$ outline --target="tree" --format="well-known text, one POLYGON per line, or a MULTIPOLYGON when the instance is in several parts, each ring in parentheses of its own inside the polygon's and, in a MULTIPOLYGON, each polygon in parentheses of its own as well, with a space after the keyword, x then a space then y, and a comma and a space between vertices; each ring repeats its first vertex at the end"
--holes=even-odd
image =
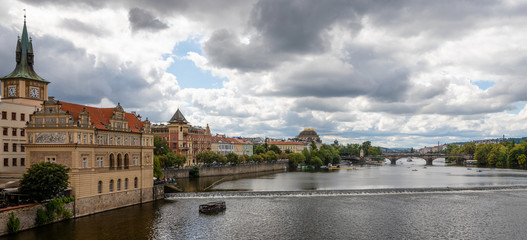
POLYGON ((527 156, 525 154, 521 154, 518 158, 518 163, 520 167, 524 169, 527 168, 527 156))
POLYGON ((292 153, 288 155, 288 156, 289 161, 288 162, 290 169, 296 169, 299 164, 304 164, 305 162, 305 157, 303 154, 299 153, 292 153))
POLYGON ((182 154, 176 154, 175 157, 175 162, 174 160, 175 166, 182 167, 186 162, 186 156, 182 154))
POLYGON ((269 151, 272 151, 276 153, 277 154, 283 153, 282 152, 279 147, 273 144, 271 146, 270 144, 269 151))
POLYGON ((264 160, 268 162, 273 161, 274 161, 278 160, 278 155, 273 151, 270 151, 266 152, 263 156, 264 160))
POLYGON ((317 150, 317 146, 315 142, 313 141, 311 141, 310 146, 312 151, 313 151, 317 150))
POLYGON ((369 154, 369 150, 372 146, 370 141, 366 141, 362 143, 361 149, 362 149, 365 156, 369 154))
POLYGON ((260 154, 262 154, 266 152, 265 147, 262 145, 253 145, 253 153, 257 155, 260 154))
POLYGON ((153 165, 154 177, 157 177, 155 178, 159 179, 163 176, 163 172, 161 170, 161 165, 160 160, 158 156, 154 155, 154 167, 153 165))
POLYGON ((367 152, 369 153, 366 155, 373 155, 371 156, 378 155, 382 155, 382 151, 380 147, 370 147, 367 152))
POLYGON ((154 150, 154 154, 159 156, 160 155, 165 155, 170 152, 171 152, 171 150, 167 141, 161 137, 157 136, 154 136, 154 144, 155 148, 154 150))
POLYGON ((230 164, 235 165, 239 163, 239 158, 237 154, 231 152, 226 155, 226 159, 228 163, 232 163, 230 164))
POLYGON ((464 145, 461 153, 464 154, 474 154, 475 152, 476 147, 474 142, 469 142, 464 145))
POLYGON ((56 197, 64 191, 68 186, 69 175, 67 173, 70 169, 60 164, 44 162, 32 164, 24 175, 20 183, 19 191, 24 194, 28 194, 29 198, 39 202, 56 197))

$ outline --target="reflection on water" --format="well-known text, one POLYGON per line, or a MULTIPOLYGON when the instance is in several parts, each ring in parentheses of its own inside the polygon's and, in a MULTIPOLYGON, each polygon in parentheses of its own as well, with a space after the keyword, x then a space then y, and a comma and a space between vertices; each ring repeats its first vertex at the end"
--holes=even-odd
POLYGON ((480 173, 478 168, 454 167, 442 165, 425 166, 425 160, 414 158, 413 162, 399 161, 397 165, 388 164, 380 166, 354 166, 350 169, 285 172, 271 174, 250 178, 243 178, 222 182, 209 189, 217 191, 234 191, 239 190, 262 191, 291 191, 314 190, 338 190, 361 189, 398 188, 448 187, 519 185, 527 185, 527 172, 522 170, 502 169, 481 169, 480 173))
POLYGON ((444 192, 406 191, 399 188, 420 188, 424 189, 449 187, 468 188, 527 185, 527 172, 519 170, 495 169, 484 169, 480 172, 462 167, 424 166, 424 161, 415 160, 411 162, 403 161, 397 165, 369 166, 355 166, 352 170, 299 171, 210 178, 202 178, 198 180, 178 180, 179 186, 190 192, 211 191, 230 191, 234 190, 259 191, 253 196, 246 196, 240 191, 235 194, 223 193, 197 198, 178 198, 162 200, 152 203, 129 207, 42 227, 2 239, 158 239, 523 239, 527 234, 527 229, 523 226, 527 219, 524 213, 527 212, 527 190, 521 188, 486 191, 460 191, 444 192), (208 216, 198 213, 198 205, 217 200, 225 200, 228 209, 222 214, 208 216), (315 190, 326 194, 307 196, 294 191, 315 190), (354 191, 353 189, 376 193, 339 195, 339 192, 354 191), (261 191, 280 191, 285 194, 267 194, 261 191))

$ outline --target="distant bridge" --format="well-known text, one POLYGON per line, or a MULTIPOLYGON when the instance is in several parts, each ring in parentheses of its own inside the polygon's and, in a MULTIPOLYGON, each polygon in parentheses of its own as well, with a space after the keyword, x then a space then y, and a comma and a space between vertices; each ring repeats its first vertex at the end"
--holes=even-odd
POLYGON ((473 159, 473 155, 469 154, 431 154, 409 153, 388 153, 381 155, 374 155, 361 157, 353 156, 342 156, 342 160, 356 160, 363 161, 375 159, 389 159, 392 165, 395 165, 397 161, 402 158, 421 158, 426 160, 426 165, 432 165, 433 161, 440 158, 455 158, 464 160, 468 160, 473 159))

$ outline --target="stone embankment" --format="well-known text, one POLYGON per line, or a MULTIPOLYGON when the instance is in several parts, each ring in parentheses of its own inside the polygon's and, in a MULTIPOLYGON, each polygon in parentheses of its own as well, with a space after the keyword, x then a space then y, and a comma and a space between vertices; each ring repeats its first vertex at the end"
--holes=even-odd
MULTIPOLYGON (((222 176, 233 175, 238 174, 253 173, 270 171, 274 171, 286 169, 288 165, 286 161, 280 161, 272 163, 248 164, 243 164, 232 166, 218 166, 204 167, 200 167, 199 172, 199 177, 222 176)), ((163 170, 163 173, 166 178, 188 178, 190 169, 188 168, 181 169, 167 169, 163 170)))
MULTIPOLYGON (((23 205, 11 208, 2 209, 0 212, 0 236, 8 234, 7 224, 9 220, 11 213, 13 213, 15 217, 20 220, 20 226, 19 231, 30 229, 35 227, 35 220, 37 215, 37 211, 45 207, 45 204, 30 204, 26 205, 23 205)), ((64 208, 70 211, 70 212, 74 212, 74 202, 64 204, 64 208)), ((64 220, 61 216, 57 216, 57 218, 51 223, 58 222, 64 220)))

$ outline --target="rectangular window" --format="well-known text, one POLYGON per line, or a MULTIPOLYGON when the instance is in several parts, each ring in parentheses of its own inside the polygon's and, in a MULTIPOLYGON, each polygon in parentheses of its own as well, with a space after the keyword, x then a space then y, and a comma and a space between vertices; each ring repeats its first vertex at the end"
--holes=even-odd
POLYGON ((17 129, 16 128, 12 128, 12 136, 17 136, 17 129))
POLYGON ((23 129, 20 129, 20 136, 25 136, 25 129, 21 128, 23 129))
POLYGON ((2 119, 5 120, 7 119, 7 112, 6 111, 2 111, 2 119))
POLYGON ((8 128, 4 127, 3 130, 3 136, 8 136, 8 128))
POLYGON ((21 158, 20 160, 20 164, 21 166, 25 166, 25 158, 21 158))
POLYGON ((83 135, 83 144, 86 144, 86 135, 83 135))
POLYGON ((9 165, 8 166, 8 161, 9 159, 8 158, 4 158, 4 167, 8 167, 9 165))
POLYGON ((4 152, 8 152, 8 143, 4 143, 4 152))
POLYGON ((20 116, 21 120, 21 121, 25 121, 25 114, 23 113, 21 113, 21 118, 20 116))
POLYGON ((25 147, 21 145, 21 152, 25 152, 25 147))
POLYGON ((13 158, 12 161, 12 166, 17 166, 17 158, 13 158))
POLYGON ((82 162, 82 164, 83 168, 87 168, 87 157, 83 157, 82 162))
POLYGON ((12 146, 12 152, 17 152, 17 144, 13 143, 12 146))
POLYGON ((12 112, 12 120, 16 120, 16 112, 12 112))

